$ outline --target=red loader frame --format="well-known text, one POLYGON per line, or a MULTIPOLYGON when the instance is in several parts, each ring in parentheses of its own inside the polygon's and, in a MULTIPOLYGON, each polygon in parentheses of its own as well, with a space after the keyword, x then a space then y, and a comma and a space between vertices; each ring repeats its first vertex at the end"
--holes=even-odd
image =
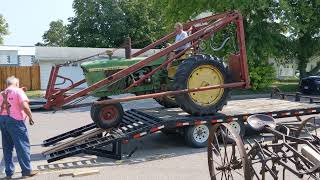
MULTIPOLYGON (((236 32, 239 51, 235 54, 230 56, 229 61, 229 69, 233 78, 233 82, 226 84, 202 87, 193 89, 189 89, 174 91, 169 91, 144 95, 135 96, 108 100, 96 102, 95 103, 101 103, 106 104, 141 99, 151 98, 178 94, 182 93, 202 91, 221 88, 250 88, 250 82, 248 74, 248 69, 246 53, 243 20, 242 15, 236 11, 235 11, 218 14, 189 22, 183 25, 185 30, 192 28, 196 31, 195 32, 183 40, 175 43, 153 55, 125 69, 119 71, 94 84, 71 95, 66 95, 66 92, 77 87, 87 81, 83 80, 75 83, 71 82, 72 83, 68 88, 60 89, 56 88, 57 84, 57 78, 62 78, 64 82, 70 79, 58 75, 59 69, 62 65, 53 66, 51 72, 45 98, 48 100, 44 106, 45 109, 61 108, 71 102, 81 97, 89 94, 93 91, 111 84, 127 76, 163 56, 167 55, 171 52, 187 43, 193 43, 190 47, 184 50, 150 72, 137 81, 133 82, 126 90, 128 90, 135 86, 137 86, 147 78, 151 76, 159 70, 181 56, 191 48, 197 49, 196 48, 200 41, 208 39, 215 33, 232 23, 236 24, 236 32)), ((135 53, 131 55, 129 52, 129 57, 136 57, 153 48, 167 41, 175 36, 175 32, 173 32, 149 45, 135 53)), ((88 58, 96 56, 94 55, 88 58)))

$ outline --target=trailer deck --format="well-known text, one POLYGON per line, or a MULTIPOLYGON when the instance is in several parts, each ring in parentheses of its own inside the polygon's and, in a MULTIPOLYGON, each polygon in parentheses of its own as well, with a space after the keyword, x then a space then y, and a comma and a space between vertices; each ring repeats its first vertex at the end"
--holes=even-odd
POLYGON ((130 140, 140 138, 166 128, 177 128, 205 124, 211 124, 224 122, 237 121, 241 122, 246 121, 247 117, 254 114, 266 114, 276 118, 292 117, 316 114, 320 114, 320 106, 316 104, 312 104, 299 102, 293 102, 285 100, 263 98, 261 99, 237 100, 229 101, 227 106, 218 114, 210 116, 191 116, 178 108, 172 108, 168 109, 162 108, 138 109, 132 109, 125 112, 122 124, 118 127, 105 130, 100 129, 93 123, 70 131, 48 139, 43 142, 43 146, 49 146, 54 145, 59 142, 63 142, 43 152, 49 163, 55 161, 82 153, 89 154, 111 158, 118 159, 122 158, 121 144, 130 140))

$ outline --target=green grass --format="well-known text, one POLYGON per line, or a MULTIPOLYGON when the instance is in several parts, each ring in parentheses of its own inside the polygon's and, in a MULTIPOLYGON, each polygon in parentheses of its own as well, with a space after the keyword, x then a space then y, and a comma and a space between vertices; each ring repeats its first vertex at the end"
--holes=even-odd
POLYGON ((26 93, 29 98, 39 98, 44 96, 43 91, 39 90, 34 90, 36 91, 27 91, 26 93))

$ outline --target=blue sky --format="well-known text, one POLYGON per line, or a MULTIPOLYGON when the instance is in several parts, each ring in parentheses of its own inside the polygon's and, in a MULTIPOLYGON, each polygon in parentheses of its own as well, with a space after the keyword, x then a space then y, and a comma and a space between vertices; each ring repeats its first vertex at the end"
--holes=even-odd
POLYGON ((73 0, 0 0, 0 12, 4 17, 9 25, 10 34, 4 37, 4 45, 33 45, 38 42, 42 42, 42 36, 44 31, 48 30, 50 22, 54 20, 61 19, 66 23, 68 18, 74 16, 72 5, 73 0))

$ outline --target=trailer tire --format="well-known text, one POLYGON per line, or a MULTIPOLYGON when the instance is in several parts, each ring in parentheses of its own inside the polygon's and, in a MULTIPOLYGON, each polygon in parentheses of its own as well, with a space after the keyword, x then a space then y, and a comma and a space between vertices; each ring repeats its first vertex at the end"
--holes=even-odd
MULTIPOLYGON (((242 139, 245 135, 246 131, 246 127, 243 121, 239 120, 235 121, 233 121, 226 123, 228 124, 235 130, 235 134, 236 132, 242 139)), ((227 143, 231 143, 235 142, 232 138, 228 137, 231 135, 226 135, 225 133, 221 132, 220 135, 222 136, 226 136, 227 143)))
POLYGON ((176 103, 176 102, 173 96, 173 98, 170 98, 166 96, 158 98, 154 98, 160 105, 166 108, 175 108, 180 106, 176 103))
MULTIPOLYGON (((95 104, 93 104, 90 109, 90 116, 93 121, 94 118, 94 112, 97 108, 97 105, 95 104)), ((101 98, 100 98, 96 101, 100 101, 109 99, 111 99, 107 97, 103 97, 101 98)))
MULTIPOLYGON (((227 70, 218 58, 207 55, 195 55, 184 61, 180 64, 175 75, 174 82, 174 89, 177 90, 189 89, 220 84, 224 84, 228 82, 228 75, 227 70)), ((178 105, 186 112, 192 115, 207 115, 214 114, 218 111, 222 109, 224 105, 226 105, 229 94, 229 88, 221 88, 200 92, 196 92, 184 93, 176 95, 175 99, 178 105)))
POLYGON ((190 126, 186 127, 184 136, 185 138, 185 142, 190 146, 195 148, 199 148, 206 147, 209 136, 210 130, 209 125, 202 124, 204 125, 198 125, 190 126))
POLYGON ((118 126, 121 123, 124 112, 121 104, 119 103, 115 103, 113 104, 105 104, 107 105, 100 104, 96 104, 92 105, 91 110, 91 117, 92 119, 96 124, 99 128, 106 129, 118 126))

